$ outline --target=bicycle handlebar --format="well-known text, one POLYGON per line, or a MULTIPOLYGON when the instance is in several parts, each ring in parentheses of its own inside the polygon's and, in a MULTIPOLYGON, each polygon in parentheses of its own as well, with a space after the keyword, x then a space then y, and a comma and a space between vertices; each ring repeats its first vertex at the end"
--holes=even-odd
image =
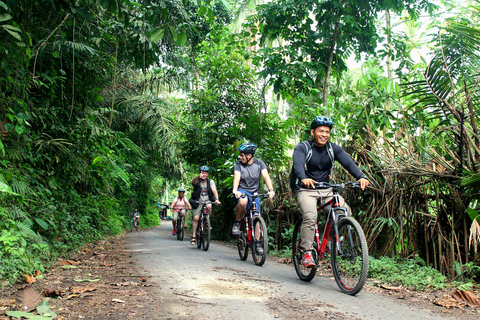
POLYGON ((191 203, 196 203, 200 205, 206 204, 206 205, 210 204, 214 205, 218 205, 215 201, 213 202, 209 200, 205 201, 195 200, 190 200, 191 203))
MULTIPOLYGON (((249 195, 245 193, 242 193, 241 196, 241 198, 244 198, 248 196, 249 197, 253 199, 260 198, 265 198, 263 199, 269 198, 268 192, 267 194, 259 194, 249 195)), ((234 195, 235 197, 235 193, 231 193, 234 195)))
POLYGON ((339 190, 349 188, 347 187, 354 188, 359 188, 361 187, 360 183, 355 181, 356 182, 347 182, 338 184, 334 184, 326 182, 319 182, 314 184, 315 188, 320 188, 318 189, 327 188, 331 188, 339 190))

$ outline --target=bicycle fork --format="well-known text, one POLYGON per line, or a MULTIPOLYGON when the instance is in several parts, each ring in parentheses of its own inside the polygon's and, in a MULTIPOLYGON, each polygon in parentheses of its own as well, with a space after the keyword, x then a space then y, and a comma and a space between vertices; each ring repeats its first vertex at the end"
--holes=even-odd
POLYGON ((249 223, 249 220, 246 216, 245 218, 245 226, 246 238, 246 242, 247 244, 251 244, 252 238, 252 232, 251 227, 249 223))
MULTIPOLYGON (((339 231, 338 230, 338 222, 341 217, 347 217, 346 208, 336 208, 335 204, 331 209, 331 211, 328 217, 324 231, 322 236, 322 240, 320 245, 318 254, 319 258, 325 258, 325 251, 329 248, 327 248, 329 240, 335 241, 336 245, 337 252, 341 255, 343 255, 343 253, 340 242, 341 239, 338 238, 339 231), (334 228, 335 239, 331 239, 330 235, 332 227, 334 228), (340 210, 344 212, 340 214, 336 214, 335 210, 340 210)), ((315 236, 317 240, 317 243, 319 243, 319 237, 318 224, 316 224, 315 229, 315 236)))

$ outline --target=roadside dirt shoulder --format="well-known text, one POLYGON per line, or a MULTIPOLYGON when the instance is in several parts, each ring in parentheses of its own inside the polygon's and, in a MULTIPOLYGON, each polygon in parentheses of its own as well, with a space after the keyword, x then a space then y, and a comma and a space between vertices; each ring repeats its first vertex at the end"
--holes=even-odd
POLYGON ((27 311, 35 315, 35 307, 42 299, 47 299, 51 310, 59 316, 55 319, 155 319, 156 310, 161 307, 161 298, 155 294, 155 287, 149 283, 148 273, 137 267, 131 253, 126 251, 123 236, 116 236, 103 241, 97 242, 94 246, 86 247, 65 259, 58 260, 48 273, 33 276, 30 280, 35 282, 18 284, 13 287, 5 288, 0 297, 0 319, 13 319, 6 315, 8 311, 27 311), (21 304, 26 304, 22 310, 21 304))

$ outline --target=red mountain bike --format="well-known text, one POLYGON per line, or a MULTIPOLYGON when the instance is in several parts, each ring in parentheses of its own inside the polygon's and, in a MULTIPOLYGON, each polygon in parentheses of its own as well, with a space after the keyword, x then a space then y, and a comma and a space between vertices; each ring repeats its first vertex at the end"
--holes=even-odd
POLYGON ((249 210, 245 212, 244 216, 241 222, 240 233, 237 238, 238 251, 240 259, 244 261, 248 258, 248 247, 250 246, 252 251, 252 255, 255 265, 262 266, 266 260, 268 248, 268 241, 267 228, 264 219, 262 218, 254 200, 257 198, 269 198, 268 194, 255 194, 251 197, 246 194, 242 194, 241 198, 250 197, 252 201, 252 205, 249 210))
POLYGON ((317 212, 322 212, 325 206, 330 205, 331 207, 328 214, 322 237, 319 236, 318 222, 316 222, 314 240, 312 254, 317 266, 313 268, 305 268, 302 262, 303 253, 300 249, 301 239, 301 227, 303 218, 298 219, 294 228, 292 244, 292 253, 295 269, 298 276, 301 280, 310 281, 315 277, 319 259, 326 258, 329 254, 335 280, 340 289, 347 294, 354 295, 362 289, 366 281, 368 270, 368 251, 366 239, 363 231, 360 225, 353 217, 347 216, 347 209, 340 206, 339 191, 348 187, 357 188, 361 186, 358 182, 350 182, 342 184, 318 183, 314 188, 332 188, 333 198, 327 203, 317 208, 317 212))

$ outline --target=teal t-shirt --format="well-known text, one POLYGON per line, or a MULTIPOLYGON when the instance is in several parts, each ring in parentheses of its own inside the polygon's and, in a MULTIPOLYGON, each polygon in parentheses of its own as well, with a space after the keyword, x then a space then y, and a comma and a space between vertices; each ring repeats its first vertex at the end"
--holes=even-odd
POLYGON ((244 165, 239 161, 235 164, 234 171, 240 172, 241 178, 239 184, 239 188, 243 189, 246 191, 253 193, 258 192, 259 188, 259 181, 262 170, 267 169, 265 163, 261 160, 254 158, 252 165, 244 165))

